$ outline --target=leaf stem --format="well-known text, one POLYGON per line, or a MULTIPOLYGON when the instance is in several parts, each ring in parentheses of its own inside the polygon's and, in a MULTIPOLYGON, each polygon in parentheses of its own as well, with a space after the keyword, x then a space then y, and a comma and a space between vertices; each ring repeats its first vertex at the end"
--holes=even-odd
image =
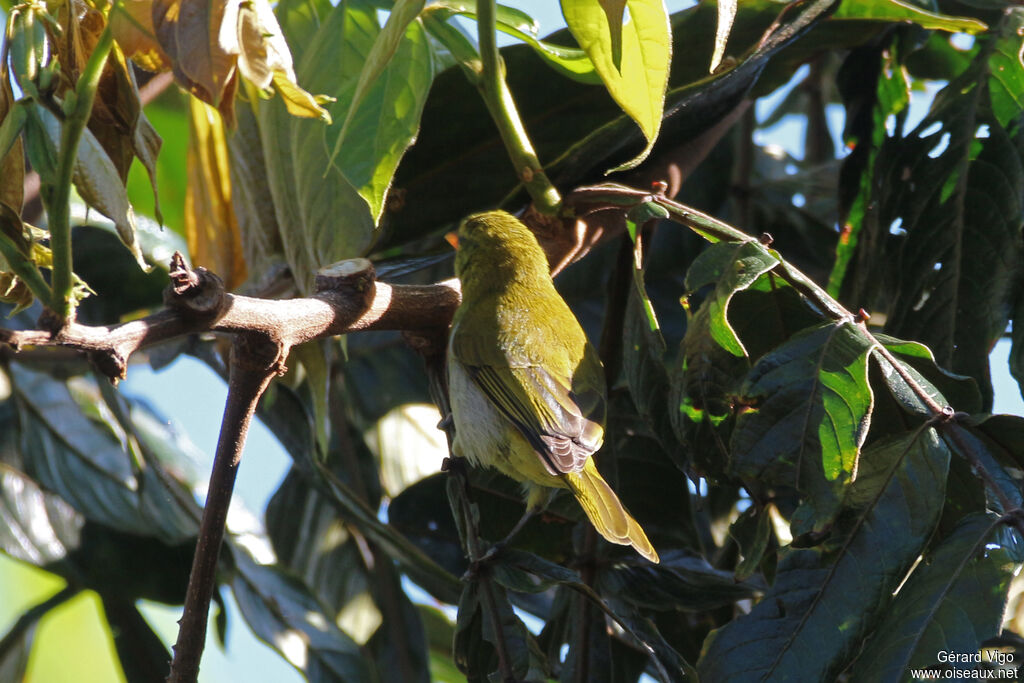
POLYGON ((62 321, 67 321, 73 314, 72 291, 73 287, 70 215, 70 195, 75 164, 81 139, 89 118, 102 72, 113 44, 109 22, 102 32, 79 78, 74 91, 68 94, 64 104, 66 117, 62 125, 56 184, 46 201, 53 259, 51 308, 62 321))
POLYGON ((495 0, 481 0, 477 5, 478 39, 482 66, 477 86, 497 128, 518 176, 540 212, 547 214, 557 213, 562 203, 560 194, 545 174, 519 115, 513 97, 504 78, 504 66, 499 53, 496 41, 496 11, 495 0))

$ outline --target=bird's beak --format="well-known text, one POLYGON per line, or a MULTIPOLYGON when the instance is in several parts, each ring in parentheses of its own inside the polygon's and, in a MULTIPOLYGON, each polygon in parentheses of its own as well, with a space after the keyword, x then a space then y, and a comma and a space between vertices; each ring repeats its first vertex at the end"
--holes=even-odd
POLYGON ((454 248, 452 249, 458 250, 459 244, 458 234, 454 232, 448 232, 443 238, 454 248))

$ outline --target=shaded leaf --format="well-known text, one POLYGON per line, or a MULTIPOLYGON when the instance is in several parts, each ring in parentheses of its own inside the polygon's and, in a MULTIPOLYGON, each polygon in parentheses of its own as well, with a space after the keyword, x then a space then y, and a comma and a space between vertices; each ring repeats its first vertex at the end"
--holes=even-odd
POLYGON ((369 672, 364 658, 358 646, 338 628, 305 586, 277 568, 256 564, 245 551, 233 552, 237 570, 231 581, 232 590, 244 617, 257 636, 276 650, 311 681, 351 681, 368 680, 369 672))
POLYGON ((119 661, 127 681, 153 681, 167 677, 170 667, 171 656, 167 649, 134 604, 129 600, 109 595, 102 597, 103 611, 111 630, 119 661))
MULTIPOLYGON (((14 468, 0 463, 0 548, 5 554, 36 566, 43 566, 63 560, 69 551, 78 545, 80 531, 84 521, 79 513, 58 496, 43 491, 33 480, 14 468)), ((6 425, 10 430, 15 425, 6 425)))
MULTIPOLYGON (((128 199, 125 186, 115 165, 91 131, 86 129, 83 133, 74 167, 73 176, 74 185, 82 199, 92 208, 113 221, 123 242, 129 249, 142 269, 149 270, 137 241, 134 211, 128 199)), ((42 108, 36 108, 49 136, 50 147, 57 149, 61 136, 61 125, 53 114, 42 108)))
MULTIPOLYGON (((1024 169, 1020 136, 1006 129, 990 103, 988 50, 981 50, 971 67, 938 94, 930 113, 908 136, 888 139, 879 158, 879 224, 886 226, 898 219, 906 237, 891 237, 890 257, 878 265, 886 270, 863 277, 885 276, 897 294, 891 300, 886 332, 922 341, 932 349, 939 364, 979 381, 986 406, 991 405, 992 392, 988 363, 989 348, 1005 329, 1009 313, 1006 303, 1013 291, 1021 253, 1021 216, 1024 211, 1024 169)), ((1015 9, 1011 16, 1018 25, 1024 14, 1015 9)))
MULTIPOLYGON (((124 532, 157 537, 174 544, 195 534, 198 520, 185 505, 195 505, 190 495, 164 473, 154 461, 140 471, 136 458, 145 456, 133 449, 124 432, 98 412, 88 416, 83 406, 94 412, 97 398, 86 385, 78 384, 89 404, 77 403, 65 385, 41 373, 12 364, 9 368, 18 408, 21 449, 26 471, 45 488, 58 494, 87 518, 124 532)), ((159 436, 166 440, 166 433, 159 436)))
POLYGON ((711 634, 697 666, 702 678, 713 680, 791 677, 795 680, 832 680, 858 652, 860 640, 885 613, 887 601, 927 542, 941 512, 949 452, 930 428, 879 442, 864 451, 860 475, 850 488, 850 502, 855 513, 824 544, 814 548, 789 548, 780 558, 773 587, 754 608, 711 634))
POLYGON ((976 514, 964 518, 950 537, 946 539, 914 570, 906 584, 902 587, 851 669, 852 676, 858 680, 894 680, 903 677, 909 669, 935 666, 939 651, 970 653, 979 651, 983 641, 998 634, 1006 599, 1006 593, 1012 573, 1012 564, 1001 549, 985 549, 985 540, 991 537, 999 520, 990 515, 976 514))
POLYGON ((662 560, 658 565, 640 564, 618 566, 602 573, 600 578, 601 592, 643 608, 653 610, 704 611, 731 604, 738 600, 751 598, 764 587, 754 582, 740 583, 732 572, 714 569, 705 559, 680 552, 662 553, 662 560))

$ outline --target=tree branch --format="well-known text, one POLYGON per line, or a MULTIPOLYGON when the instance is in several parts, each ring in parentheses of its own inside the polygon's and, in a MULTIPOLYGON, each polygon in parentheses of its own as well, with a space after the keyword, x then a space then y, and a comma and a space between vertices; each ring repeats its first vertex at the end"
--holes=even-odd
MULTIPOLYGON (((124 379, 129 356, 142 348, 184 335, 201 332, 250 333, 260 334, 280 345, 285 353, 293 346, 319 338, 366 330, 428 330, 446 327, 461 298, 457 279, 430 285, 392 285, 376 282, 372 264, 364 259, 354 259, 323 268, 317 280, 318 291, 312 297, 286 300, 261 299, 226 293, 216 276, 201 268, 191 271, 197 281, 191 286, 178 291, 171 290, 164 296, 168 308, 141 319, 113 326, 90 326, 73 323, 56 332, 44 330, 0 330, 0 341, 18 350, 27 346, 52 346, 69 347, 87 352, 100 371, 112 380, 124 379)), ((179 253, 172 260, 172 278, 185 265, 179 253)))
POLYGON ((232 354, 228 394, 190 577, 168 683, 194 683, 197 679, 200 660, 205 644, 209 606, 216 583, 216 570, 234 485, 249 426, 259 400, 272 379, 284 369, 281 346, 265 336, 249 332, 235 337, 232 354))

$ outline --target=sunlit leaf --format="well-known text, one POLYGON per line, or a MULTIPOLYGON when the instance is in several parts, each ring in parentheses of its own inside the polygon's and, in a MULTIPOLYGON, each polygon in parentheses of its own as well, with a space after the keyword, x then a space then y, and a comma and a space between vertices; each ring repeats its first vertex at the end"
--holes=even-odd
POLYGON ((728 307, 734 294, 748 288, 762 275, 776 266, 780 261, 759 244, 752 242, 738 243, 722 243, 710 246, 696 259, 687 274, 686 287, 692 293, 709 284, 715 284, 715 289, 708 299, 709 326, 712 337, 725 349, 736 356, 746 356, 747 352, 728 319, 728 307))
POLYGON ((852 325, 827 323, 801 332, 760 360, 750 372, 740 391, 739 403, 750 406, 737 419, 731 442, 732 470, 746 479, 766 485, 770 482, 795 487, 812 494, 810 500, 817 512, 816 524, 826 523, 834 508, 836 487, 845 485, 856 478, 861 447, 866 438, 874 400, 868 381, 868 354, 871 342, 852 325))
POLYGON ((146 70, 154 72, 170 68, 171 64, 170 59, 157 41, 153 25, 153 0, 125 0, 112 6, 109 17, 111 29, 115 40, 127 57, 146 70))
POLYGON ((338 132, 333 128, 327 132, 328 145, 334 140, 330 163, 341 171, 368 204, 374 222, 379 223, 396 168, 405 151, 414 140, 419 128, 419 121, 434 74, 433 50, 418 16, 424 0, 409 0, 395 6, 366 56, 353 93, 339 92, 337 105, 331 107, 332 111, 346 111, 344 122, 338 132))
POLYGON ((838 19, 861 19, 891 22, 909 21, 927 29, 932 29, 973 34, 981 33, 988 28, 985 23, 974 18, 953 16, 931 11, 902 0, 859 0, 855 2, 842 2, 833 16, 838 19))
POLYGON ((616 64, 612 33, 605 10, 597 3, 586 0, 561 0, 562 11, 570 31, 590 58, 613 98, 642 130, 647 142, 645 149, 633 159, 613 170, 621 170, 634 167, 646 158, 654 144, 660 130, 671 57, 671 34, 668 17, 662 0, 626 0, 630 21, 622 27, 621 69, 616 64))
POLYGON ((715 38, 715 49, 711 59, 709 70, 712 74, 720 63, 725 55, 725 51, 732 25, 736 15, 738 2, 737 0, 719 0, 718 5, 718 21, 715 38))

